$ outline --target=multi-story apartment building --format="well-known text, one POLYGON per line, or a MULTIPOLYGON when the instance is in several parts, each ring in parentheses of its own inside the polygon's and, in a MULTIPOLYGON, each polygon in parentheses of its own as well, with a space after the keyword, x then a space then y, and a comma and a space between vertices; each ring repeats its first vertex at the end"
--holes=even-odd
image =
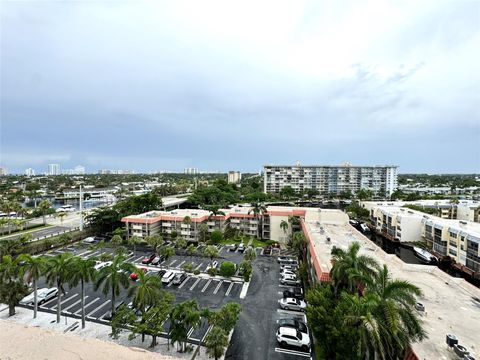
POLYGON ((60 169, 60 165, 58 164, 48 164, 48 171, 47 175, 59 175, 61 174, 60 169))
POLYGON ((261 214, 254 214, 252 207, 248 206, 237 206, 227 209, 221 209, 219 214, 213 215, 210 211, 195 209, 177 209, 170 211, 151 211, 143 214, 127 216, 121 220, 125 223, 128 236, 136 236, 143 237, 157 234, 161 234, 166 239, 170 239, 173 232, 189 241, 197 241, 199 237, 199 231, 201 224, 207 225, 209 233, 215 230, 224 231, 228 227, 249 236, 265 239, 271 239, 282 242, 287 242, 291 234, 291 226, 288 221, 291 216, 304 216, 307 208, 282 207, 274 206, 268 207, 266 212, 261 214), (284 220, 289 226, 284 231, 280 225, 284 220))
POLYGON ((27 168, 25 171, 25 175, 29 177, 32 176, 36 175, 35 174, 35 170, 32 168, 27 168))
POLYGON ((237 171, 229 171, 228 174, 228 183, 232 183, 235 184, 240 183, 241 179, 241 172, 237 171))
POLYGON ((309 189, 317 190, 321 194, 339 194, 343 192, 356 192, 361 189, 368 189, 377 193, 382 192, 389 196, 397 187, 397 166, 353 166, 349 164, 338 166, 303 166, 298 164, 293 166, 285 165, 264 165, 264 192, 269 193, 279 193, 285 186, 290 186, 297 192, 302 192, 309 189))
POLYGON ((404 208, 389 206, 380 206, 371 208, 371 219, 377 231, 394 241, 409 242, 425 241, 428 247, 432 249, 437 256, 444 257, 448 256, 454 260, 457 267, 469 273, 480 273, 480 254, 479 250, 480 238, 480 224, 473 222, 461 220, 444 219, 436 216, 425 214, 421 212, 404 208))

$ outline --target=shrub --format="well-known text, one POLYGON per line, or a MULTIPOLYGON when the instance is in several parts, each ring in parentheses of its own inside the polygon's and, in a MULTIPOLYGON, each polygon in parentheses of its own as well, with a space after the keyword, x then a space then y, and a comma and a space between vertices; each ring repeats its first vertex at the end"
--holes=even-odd
POLYGON ((232 262, 226 261, 222 263, 220 267, 220 274, 221 276, 230 277, 234 275, 236 271, 236 265, 232 262))
POLYGON ((193 275, 199 275, 200 274, 200 270, 199 269, 195 269, 193 273, 195 274, 193 275))
POLYGON ((211 234, 211 241, 213 244, 217 244, 222 241, 223 237, 223 233, 219 230, 214 230, 211 234))
POLYGON ((266 245, 268 245, 272 246, 277 244, 277 242, 273 240, 268 240, 264 243, 266 243, 266 245))
POLYGON ((194 267, 192 263, 187 263, 183 265, 183 268, 185 271, 190 273, 194 271, 194 267))
POLYGON ((215 268, 211 268, 207 270, 207 273, 212 276, 215 276, 217 273, 217 269, 215 268))

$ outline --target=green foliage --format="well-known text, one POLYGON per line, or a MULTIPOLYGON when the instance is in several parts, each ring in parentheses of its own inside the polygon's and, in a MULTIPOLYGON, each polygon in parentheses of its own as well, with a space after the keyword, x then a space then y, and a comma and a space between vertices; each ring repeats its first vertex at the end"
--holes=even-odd
POLYGON ((216 246, 212 245, 208 245, 204 250, 204 255, 208 257, 212 260, 216 257, 218 257, 218 249, 216 246))
POLYGON ((28 288, 24 281, 24 273, 25 269, 18 264, 11 256, 7 255, 2 257, 0 264, 0 303, 8 304, 9 312, 9 316, 15 315, 15 308, 24 296, 28 294, 28 288))
POLYGON ((178 248, 183 249, 185 249, 187 246, 187 242, 184 238, 180 237, 176 239, 175 244, 178 248))
POLYGON ((219 274, 222 276, 226 277, 230 277, 234 275, 236 271, 236 267, 235 263, 227 261, 226 261, 221 264, 219 274))
POLYGON ((209 268, 207 271, 207 273, 211 276, 216 276, 217 274, 217 269, 215 268, 209 268))
POLYGON ((162 247, 160 252, 165 258, 167 261, 171 256, 175 255, 175 251, 173 247, 169 246, 164 246, 166 247, 162 247))
POLYGON ((221 242, 223 238, 223 233, 219 230, 214 230, 211 234, 211 241, 213 244, 217 244, 221 242))
POLYGON ((188 331, 192 328, 197 328, 200 324, 201 317, 200 316, 200 309, 196 300, 189 300, 175 305, 172 310, 170 315, 171 321, 170 332, 171 344, 180 343, 182 351, 185 351, 187 338, 188 338, 188 331))
POLYGON ((240 263, 239 268, 239 273, 242 277, 243 276, 245 282, 251 281, 250 280, 253 270, 253 268, 251 262, 252 261, 244 260, 240 263))
POLYGON ((187 250, 186 248, 187 253, 191 255, 196 253, 196 246, 194 244, 190 244, 187 248, 187 250))
POLYGON ((353 202, 345 208, 346 212, 353 217, 357 219, 368 219, 370 215, 369 211, 366 209, 362 207, 356 202, 353 202))
POLYGON ((228 345, 228 337, 226 333, 221 327, 215 326, 211 330, 206 337, 205 340, 206 351, 208 355, 216 360, 220 358, 224 354, 225 350, 228 345))
POLYGON ((427 208, 420 206, 414 205, 408 204, 410 205, 404 205, 403 207, 407 208, 421 212, 433 215, 437 215, 437 217, 439 213, 439 209, 431 208, 427 208))
POLYGON ((241 311, 241 305, 235 302, 229 302, 223 306, 217 311, 208 311, 208 322, 210 325, 217 326, 223 329, 228 334, 235 326, 239 318, 241 311))
POLYGON ((196 269, 193 271, 194 275, 198 275, 202 272, 198 269, 196 269))
POLYGON ((285 186, 280 190, 280 194, 282 198, 287 199, 294 197, 296 194, 294 189, 290 186, 285 186))
POLYGON ((363 201, 372 199, 373 195, 373 193, 371 190, 365 189, 361 189, 356 192, 355 196, 358 200, 363 201))
POLYGON ((250 247, 246 249, 244 255, 244 259, 250 261, 254 261, 256 258, 256 250, 250 247))
POLYGON ((184 271, 189 272, 187 273, 192 273, 194 270, 194 264, 190 262, 188 263, 186 263, 182 266, 184 271))

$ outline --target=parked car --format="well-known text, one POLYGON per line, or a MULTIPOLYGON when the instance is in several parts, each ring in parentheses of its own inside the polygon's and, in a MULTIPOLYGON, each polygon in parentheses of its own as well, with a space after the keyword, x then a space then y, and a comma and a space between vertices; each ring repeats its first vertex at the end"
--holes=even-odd
POLYGON ((218 266, 218 261, 214 261, 216 260, 212 261, 211 264, 210 262, 206 268, 206 272, 207 271, 212 268, 215 268, 215 270, 218 266))
MULTIPOLYGON (((37 303, 40 305, 58 296, 58 290, 55 286, 54 288, 41 288, 37 290, 37 303)), ((20 302, 20 304, 27 305, 33 305, 34 303, 34 293, 31 293, 31 294, 23 298, 20 302)))
POLYGON ((308 352, 310 348, 310 338, 307 334, 303 333, 296 329, 289 327, 280 327, 277 331, 276 335, 277 341, 283 348, 288 345, 297 347, 302 349, 303 351, 308 352))
POLYGON ((187 278, 187 274, 185 273, 180 273, 176 274, 173 280, 173 285, 178 285, 182 284, 185 279, 187 278))
POLYGON ((112 261, 103 262, 99 261, 96 261, 96 266, 95 264, 94 269, 98 271, 107 266, 108 266, 112 264, 112 261))
POLYGON ((296 265, 281 265, 280 267, 281 271, 285 270, 296 271, 298 270, 298 266, 296 265))
POLYGON ((236 244, 232 244, 229 249, 229 251, 236 251, 238 247, 238 245, 236 244))
POLYGON ((164 284, 168 284, 174 279, 175 275, 175 273, 171 271, 167 271, 163 276, 162 279, 162 283, 164 284))
POLYGON ((156 257, 152 260, 151 265, 156 266, 160 265, 160 263, 165 259, 161 256, 154 256, 156 257))
POLYGON ((291 286, 299 285, 300 283, 296 276, 288 275, 284 275, 286 276, 281 277, 280 282, 281 284, 286 285, 293 285, 291 286))
POLYGON ((298 261, 291 257, 281 256, 277 258, 277 262, 281 264, 291 264, 296 262, 298 261))
POLYGON ((245 245, 242 243, 240 243, 238 247, 238 251, 243 253, 245 250, 245 245))
POLYGON ((282 277, 288 275, 297 277, 296 276, 298 275, 293 271, 285 269, 283 269, 280 273, 280 274, 282 277))
POLYGON ((305 323, 296 319, 292 318, 284 318, 277 320, 278 327, 291 327, 296 329, 303 333, 308 334, 309 334, 308 328, 307 327, 305 323))
POLYGON ((291 297, 296 298, 300 300, 302 300, 304 299, 304 295, 302 289, 298 287, 294 287, 296 288, 290 288, 283 291, 283 296, 284 298, 291 297))
POLYGON ((84 239, 83 238, 82 243, 87 244, 93 244, 95 242, 95 238, 93 237, 88 237, 84 239))
POLYGON ((272 252, 272 246, 271 245, 267 246, 264 250, 264 253, 262 254, 266 255, 270 255, 272 252))
POLYGON ((153 253, 147 256, 142 260, 142 264, 147 264, 145 265, 149 264, 155 259, 156 255, 157 254, 153 253))
POLYGON ((138 279, 138 275, 137 272, 139 271, 143 271, 145 274, 147 271, 147 269, 143 268, 139 268, 138 270, 130 274, 130 279, 136 281, 138 279))
POLYGON ((302 300, 301 300, 294 298, 283 298, 279 300, 280 307, 283 309, 288 310, 303 311, 306 307, 306 303, 302 300))
POLYGON ((164 276, 167 271, 163 269, 161 270, 158 272, 157 271, 157 275, 161 278, 164 276))

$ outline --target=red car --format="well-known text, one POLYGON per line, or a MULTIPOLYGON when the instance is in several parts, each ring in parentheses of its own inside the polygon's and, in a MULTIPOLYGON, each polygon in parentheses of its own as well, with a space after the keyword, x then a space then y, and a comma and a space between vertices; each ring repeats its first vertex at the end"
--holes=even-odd
POLYGON ((138 269, 137 271, 130 274, 130 279, 136 281, 138 279, 138 275, 137 272, 139 271, 143 271, 145 274, 147 271, 147 269, 143 268, 138 269))
POLYGON ((142 262, 142 264, 149 264, 155 259, 156 255, 157 254, 153 253, 143 259, 142 262))

